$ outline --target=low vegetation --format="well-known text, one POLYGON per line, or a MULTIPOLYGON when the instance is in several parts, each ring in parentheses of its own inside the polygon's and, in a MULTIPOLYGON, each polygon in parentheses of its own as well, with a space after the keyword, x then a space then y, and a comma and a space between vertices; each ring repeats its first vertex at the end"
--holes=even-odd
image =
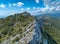
MULTIPOLYGON (((55 44, 58 43, 56 44, 60 44, 60 20, 56 18, 49 17, 48 19, 44 21, 44 25, 43 28, 44 26, 44 31, 50 35, 48 38, 50 37, 57 43, 53 43, 55 44)), ((47 36, 48 36, 48 35, 47 34, 47 36)), ((50 40, 50 39, 49 38, 49 40, 50 40)))
MULTIPOLYGON (((28 26, 34 19, 35 18, 31 16, 30 13, 26 12, 22 12, 24 13, 20 13, 13 15, 11 15, 5 18, 1 19, 0 20, 0 42, 1 42, 7 39, 11 36, 15 36, 16 34, 20 34, 26 31, 26 26, 28 26)), ((15 41, 19 40, 18 36, 16 40, 13 40, 15 41)))

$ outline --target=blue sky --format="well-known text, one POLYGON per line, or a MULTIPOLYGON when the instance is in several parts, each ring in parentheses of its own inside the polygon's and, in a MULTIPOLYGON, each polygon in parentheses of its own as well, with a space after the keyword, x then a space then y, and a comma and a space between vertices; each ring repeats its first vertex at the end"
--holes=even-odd
POLYGON ((43 1, 41 0, 40 1, 38 0, 39 1, 33 0, 2 0, 4 1, 0 0, 0 4, 3 3, 7 5, 15 3, 22 2, 24 5, 24 7, 33 7, 34 6, 39 7, 43 6, 43 1), (39 4, 38 5, 38 3, 39 3, 39 4))
POLYGON ((54 11, 59 11, 60 9, 60 0, 0 0, 0 16, 6 16, 11 15, 17 13, 24 12, 22 11, 27 11, 31 13, 36 13, 34 14, 41 12, 39 13, 44 13, 54 11))

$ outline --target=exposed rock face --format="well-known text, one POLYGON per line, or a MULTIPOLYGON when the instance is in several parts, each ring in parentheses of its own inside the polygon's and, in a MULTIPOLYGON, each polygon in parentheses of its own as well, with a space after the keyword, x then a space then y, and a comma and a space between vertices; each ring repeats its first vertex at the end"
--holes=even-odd
POLYGON ((47 41, 47 39, 43 38, 42 34, 43 32, 43 28, 42 27, 43 23, 43 19, 36 19, 36 21, 35 32, 33 33, 35 33, 33 37, 33 41, 32 39, 28 44, 48 44, 47 41))
POLYGON ((26 31, 21 34, 17 34, 13 37, 10 37, 10 38, 6 40, 1 43, 0 44, 24 44, 28 44, 30 40, 31 41, 33 38, 33 36, 35 31, 34 27, 35 25, 35 21, 34 21, 27 26, 29 27, 26 27, 26 31), (20 41, 15 41, 17 42, 12 43, 13 41, 16 37, 21 37, 19 36, 23 35, 23 37, 18 40, 20 41), (26 36, 24 36, 24 35, 25 35, 26 36))
MULTIPOLYGON (((55 40, 54 41, 50 34, 45 31, 43 27, 43 26, 45 23, 43 22, 48 19, 45 19, 43 16, 39 18, 36 18, 36 22, 35 31, 34 33, 36 34, 33 35, 33 39, 27 44, 57 44, 55 40)), ((46 22, 49 24, 46 24, 47 26, 47 28, 50 23, 46 22)))
POLYGON ((30 16, 30 13, 24 12, 20 14, 23 14, 25 16, 30 16))

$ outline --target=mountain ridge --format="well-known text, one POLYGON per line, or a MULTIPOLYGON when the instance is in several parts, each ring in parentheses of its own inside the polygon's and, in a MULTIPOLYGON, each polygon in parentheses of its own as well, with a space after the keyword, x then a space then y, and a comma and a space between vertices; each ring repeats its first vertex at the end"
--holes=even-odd
POLYGON ((59 35, 60 31, 60 27, 59 23, 60 25, 60 21, 57 17, 57 19, 49 15, 45 15, 35 16, 31 16, 30 13, 26 12, 23 12, 23 13, 12 15, 2 19, 0 19, 0 39, 1 37, 0 42, 2 44, 60 44, 60 36, 59 35), (13 38, 13 39, 12 40, 12 38, 13 38))

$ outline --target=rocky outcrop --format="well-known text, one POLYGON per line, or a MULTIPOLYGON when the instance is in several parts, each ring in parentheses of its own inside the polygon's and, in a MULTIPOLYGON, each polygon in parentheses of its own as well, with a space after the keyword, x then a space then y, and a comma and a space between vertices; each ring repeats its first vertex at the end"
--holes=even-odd
POLYGON ((12 36, 8 39, 4 41, 1 43, 0 44, 28 44, 30 40, 31 41, 33 38, 34 33, 35 29, 34 31, 35 21, 34 21, 32 22, 26 27, 26 31, 21 34, 16 34, 13 38, 12 36), (14 38, 15 40, 18 36, 19 38, 19 40, 18 41, 14 41, 14 38), (19 37, 22 36, 21 38, 19 37))
POLYGON ((36 21, 35 32, 33 33, 35 33, 32 40, 27 44, 48 44, 47 39, 43 37, 42 32, 43 34, 43 27, 42 29, 43 23, 43 19, 41 18, 37 18, 36 21))

